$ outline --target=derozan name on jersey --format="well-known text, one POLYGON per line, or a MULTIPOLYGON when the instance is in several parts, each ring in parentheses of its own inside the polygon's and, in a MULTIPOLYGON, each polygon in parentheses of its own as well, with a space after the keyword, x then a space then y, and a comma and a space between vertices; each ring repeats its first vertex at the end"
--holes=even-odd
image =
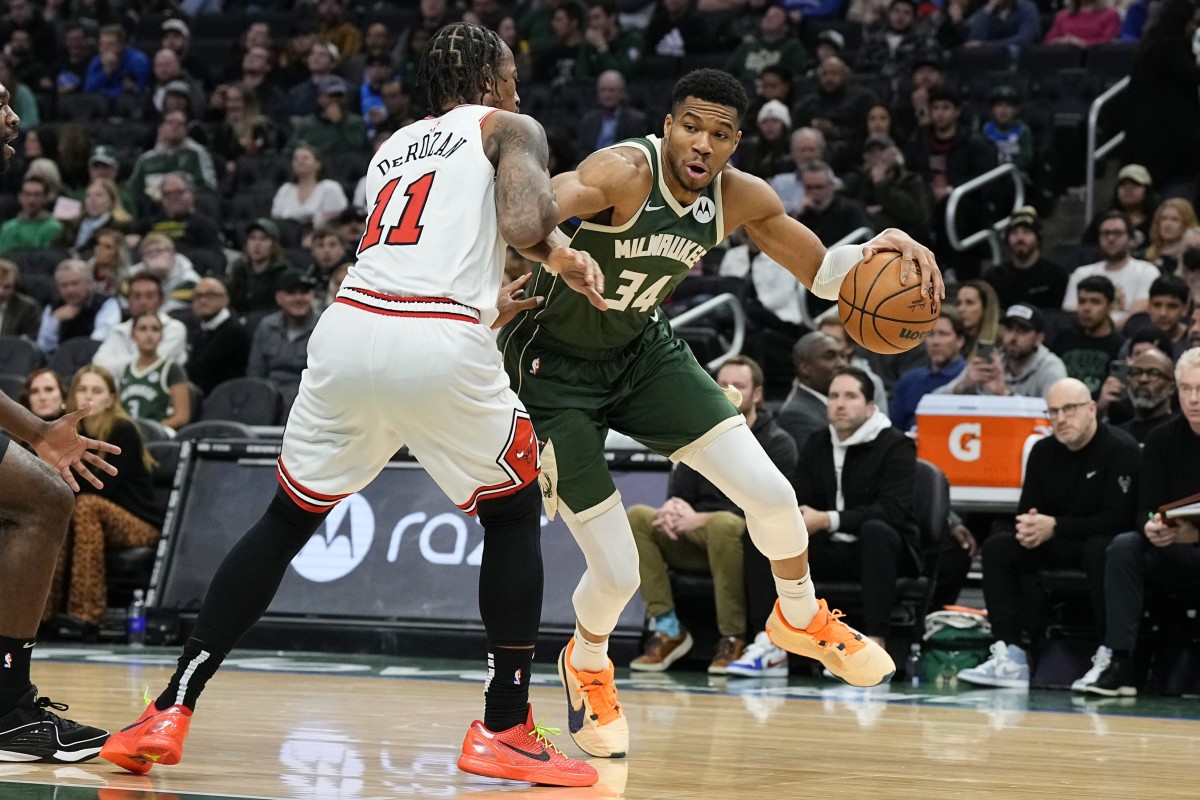
POLYGON ((434 131, 421 137, 420 141, 411 143, 403 155, 390 161, 384 160, 377 163, 376 166, 384 176, 391 170, 412 161, 434 156, 449 157, 468 141, 467 139, 452 132, 434 131))

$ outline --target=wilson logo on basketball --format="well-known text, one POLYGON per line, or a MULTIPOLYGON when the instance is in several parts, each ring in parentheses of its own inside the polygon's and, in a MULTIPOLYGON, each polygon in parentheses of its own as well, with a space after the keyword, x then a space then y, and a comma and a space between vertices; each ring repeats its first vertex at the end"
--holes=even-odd
POLYGON ((902 328, 898 335, 901 339, 921 341, 928 337, 929 331, 916 331, 906 328, 902 328))

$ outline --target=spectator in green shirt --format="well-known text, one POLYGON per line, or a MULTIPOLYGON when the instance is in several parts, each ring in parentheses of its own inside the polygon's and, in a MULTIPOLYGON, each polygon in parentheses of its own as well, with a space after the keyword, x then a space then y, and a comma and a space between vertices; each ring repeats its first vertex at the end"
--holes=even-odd
POLYGON ((348 87, 345 81, 337 76, 327 76, 319 83, 318 112, 302 118, 288 143, 289 150, 303 144, 308 145, 324 156, 340 152, 364 152, 367 144, 367 134, 365 120, 359 115, 345 110, 345 99, 348 87))
POLYGON ((803 73, 808 70, 810 59, 805 49, 798 39, 790 37, 786 12, 780 6, 772 5, 766 8, 760 21, 760 35, 747 38, 731 55, 725 65, 725 70, 742 80, 754 80, 763 68, 777 64, 786 68, 794 75, 803 73))
POLYGON ((212 157, 204 147, 187 135, 188 125, 188 114, 179 110, 172 110, 164 114, 158 129, 158 134, 155 147, 139 156, 127 184, 129 189, 144 207, 148 207, 143 195, 156 202, 160 200, 161 184, 166 175, 173 172, 183 172, 191 175, 196 185, 211 191, 217 190, 217 177, 212 157))
POLYGON ((61 233, 63 223, 51 217, 46 207, 50 191, 46 181, 39 177, 32 176, 24 178, 18 197, 20 210, 16 218, 6 221, 0 228, 0 253, 7 253, 15 250, 47 248, 51 246, 61 233))
POLYGON ((608 70, 617 70, 628 80, 641 71, 643 41, 639 32, 621 27, 616 0, 595 0, 591 5, 588 16, 588 26, 584 36, 585 41, 580 58, 576 62, 576 78, 593 78, 608 70))

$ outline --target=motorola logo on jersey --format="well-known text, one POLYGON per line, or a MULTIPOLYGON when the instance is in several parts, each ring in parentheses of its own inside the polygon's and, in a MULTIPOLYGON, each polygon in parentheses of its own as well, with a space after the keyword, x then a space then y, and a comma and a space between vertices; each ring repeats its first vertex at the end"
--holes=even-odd
POLYGON ((696 220, 701 223, 709 223, 715 216, 715 205, 711 198, 707 197, 699 197, 693 206, 692 213, 696 220))
POLYGON ((292 562, 292 567, 305 579, 318 583, 326 583, 338 580, 353 572, 364 560, 371 548, 375 530, 375 517, 373 509, 365 498, 356 493, 350 496, 336 506, 292 562))

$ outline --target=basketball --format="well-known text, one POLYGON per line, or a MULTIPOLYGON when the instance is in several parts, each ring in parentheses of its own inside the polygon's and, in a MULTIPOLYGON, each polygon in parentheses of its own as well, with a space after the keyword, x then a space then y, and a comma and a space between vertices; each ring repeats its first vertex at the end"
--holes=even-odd
POLYGON ((908 351, 922 342, 935 325, 939 315, 938 301, 923 294, 918 274, 907 285, 901 284, 902 256, 895 252, 881 252, 856 264, 843 278, 838 297, 839 313, 848 335, 865 348, 879 354, 895 354, 908 351))

